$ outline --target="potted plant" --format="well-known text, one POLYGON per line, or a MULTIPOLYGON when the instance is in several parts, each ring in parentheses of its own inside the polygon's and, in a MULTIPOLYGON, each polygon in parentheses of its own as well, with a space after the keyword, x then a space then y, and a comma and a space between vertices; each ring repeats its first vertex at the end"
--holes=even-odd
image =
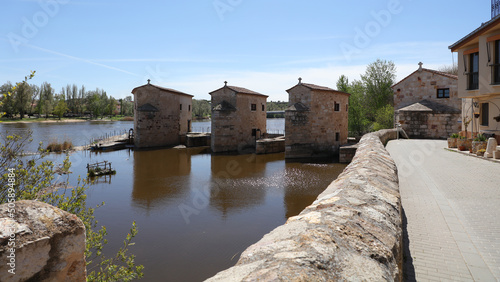
POLYGON ((448 148, 457 148, 457 140, 459 136, 457 133, 453 133, 453 135, 452 133, 448 139, 447 138, 448 144, 448 148))
POLYGON ((464 151, 468 149, 467 144, 467 138, 463 136, 459 136, 457 139, 457 146, 460 151, 464 151))
POLYGON ((484 155, 486 151, 486 149, 479 149, 478 151, 477 149, 476 155, 479 156, 484 156, 484 155))
POLYGON ((477 136, 472 143, 472 152, 475 153, 479 150, 483 149, 486 150, 487 144, 487 138, 482 134, 478 134, 477 136))

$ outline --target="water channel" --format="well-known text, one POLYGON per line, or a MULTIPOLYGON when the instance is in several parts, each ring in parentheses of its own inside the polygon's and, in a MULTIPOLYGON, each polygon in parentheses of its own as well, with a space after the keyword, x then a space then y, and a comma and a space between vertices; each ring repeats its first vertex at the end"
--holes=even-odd
MULTIPOLYGON (((100 177, 88 188, 88 203, 93 206, 105 201, 105 206, 97 209, 95 214, 99 224, 105 225, 109 234, 106 254, 111 255, 120 247, 133 221, 137 222, 139 233, 134 240, 136 244, 129 249, 136 255, 136 262, 145 266, 145 276, 143 281, 201 281, 235 264, 243 250, 260 239, 265 234, 284 223, 288 217, 296 215, 309 204, 341 173, 345 166, 337 163, 317 164, 285 162, 283 153, 266 155, 210 155, 202 148, 185 149, 163 149, 147 151, 125 150, 105 153, 75 152, 71 154, 72 167, 69 181, 75 183, 79 175, 86 175, 86 164, 105 160, 111 162, 117 174, 110 177, 100 177)), ((86 128, 81 127, 76 131, 82 131, 93 132, 126 129, 131 125, 117 122, 106 125, 89 123, 86 128)), ((35 134, 33 138, 37 141, 45 137, 37 136, 37 132, 54 132, 63 128, 58 125, 29 124, 35 134)), ((51 154, 48 158, 58 163, 62 162, 64 155, 51 154)), ((66 124, 68 132, 73 132, 75 124, 66 124)), ((3 135, 7 129, 0 123, 0 131, 3 135)), ((8 129, 12 131, 15 126, 9 125, 8 129)))

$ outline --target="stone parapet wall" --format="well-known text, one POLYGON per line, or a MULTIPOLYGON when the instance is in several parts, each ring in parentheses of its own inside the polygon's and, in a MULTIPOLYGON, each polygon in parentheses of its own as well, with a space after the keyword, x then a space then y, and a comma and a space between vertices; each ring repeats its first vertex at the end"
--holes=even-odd
POLYGON ((366 135, 359 142, 357 152, 352 162, 336 180, 309 206, 297 216, 289 218, 286 224, 278 227, 266 235, 259 241, 245 250, 235 266, 219 273, 208 281, 347 281, 402 281, 402 230, 401 207, 396 164, 384 147, 385 143, 397 137, 396 130, 384 130, 366 135))
POLYGON ((285 140, 284 136, 280 136, 282 137, 270 138, 262 139, 257 141, 256 144, 256 154, 267 154, 285 152, 285 140))
POLYGON ((13 203, 0 205, 0 281, 86 281, 86 265, 84 253, 85 249, 85 228, 81 220, 76 216, 44 203, 36 201, 20 201, 13 203))

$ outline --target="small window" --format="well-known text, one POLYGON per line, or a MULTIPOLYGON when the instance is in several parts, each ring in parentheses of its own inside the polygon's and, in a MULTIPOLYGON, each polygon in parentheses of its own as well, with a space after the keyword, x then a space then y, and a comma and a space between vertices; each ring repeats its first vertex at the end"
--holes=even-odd
POLYGON ((449 95, 449 88, 444 88, 446 89, 437 89, 437 98, 447 98, 451 97, 449 95))
POLYGON ((262 103, 262 111, 265 111, 265 107, 262 103))
POLYGON ((191 111, 191 105, 188 105, 188 111, 191 111))
POLYGON ((489 124, 489 103, 482 103, 481 106, 481 126, 488 126, 489 124))
POLYGON ((182 104, 180 104, 180 109, 182 112, 182 104))
POLYGON ((335 101, 334 107, 334 111, 338 111, 336 112, 340 111, 340 104, 336 102, 335 101))
POLYGON ((256 111, 256 104, 251 104, 251 111, 256 111))
POLYGON ((337 132, 335 134, 335 139, 336 141, 340 141, 340 134, 341 133, 337 132))

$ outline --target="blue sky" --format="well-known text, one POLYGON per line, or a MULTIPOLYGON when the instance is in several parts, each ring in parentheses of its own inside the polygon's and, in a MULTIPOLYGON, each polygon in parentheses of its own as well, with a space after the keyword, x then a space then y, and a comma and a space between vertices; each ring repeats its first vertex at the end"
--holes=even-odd
POLYGON ((208 93, 223 86, 225 79, 231 85, 241 86, 270 96, 268 100, 289 100, 285 90, 296 84, 301 76, 304 82, 322 85, 334 88, 339 75, 344 74, 351 80, 359 78, 369 64, 379 58, 395 61, 398 81, 418 68, 418 62, 423 61, 424 67, 434 69, 457 62, 447 47, 490 19, 490 0, 470 1, 387 0, 382 1, 290 0, 200 0, 193 1, 67 0, 2 0, 2 18, 0 28, 0 83, 21 81, 32 69, 38 71, 31 83, 40 84, 45 81, 50 82, 58 94, 65 84, 85 85, 87 89, 101 88, 116 99, 128 96, 133 88, 145 84, 148 78, 154 84, 179 90, 194 95, 196 99, 210 99, 208 93))

